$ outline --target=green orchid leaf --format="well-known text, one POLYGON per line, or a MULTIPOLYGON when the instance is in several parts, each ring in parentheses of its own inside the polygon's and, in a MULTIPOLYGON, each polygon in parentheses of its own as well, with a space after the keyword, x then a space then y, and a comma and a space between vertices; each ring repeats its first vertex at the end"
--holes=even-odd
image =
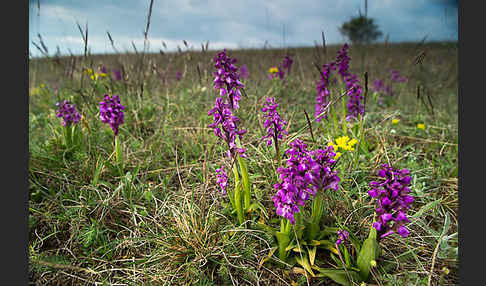
POLYGON ((337 255, 338 253, 337 249, 335 248, 335 244, 331 242, 328 240, 319 240, 318 243, 319 241, 318 247, 321 248, 326 249, 337 255))
POLYGON ((306 247, 307 249, 307 251, 309 255, 309 260, 311 265, 314 266, 315 259, 316 255, 317 247, 313 246, 315 247, 311 247, 310 249, 306 247))
POLYGON ((304 253, 302 256, 298 255, 295 257, 298 264, 299 264, 313 277, 315 277, 315 275, 309 262, 307 255, 304 253))
POLYGON ((320 230, 319 223, 312 223, 312 222, 308 224, 305 230, 306 233, 305 234, 307 240, 316 240, 319 234, 320 230))
POLYGON ((357 265, 360 270, 360 275, 363 280, 365 280, 368 278, 371 266, 371 262, 376 260, 378 256, 379 248, 378 243, 376 239, 376 230, 372 227, 369 237, 364 241, 360 251, 357 258, 357 265))
POLYGON ((336 234, 339 229, 335 227, 326 227, 322 230, 321 231, 319 235, 319 239, 320 238, 326 237, 332 234, 336 234))
POLYGON ((259 265, 259 269, 266 261, 270 260, 273 255, 278 248, 279 247, 272 247, 267 255, 267 256, 264 257, 260 260, 259 265))
POLYGON ((262 203, 258 201, 259 202, 253 202, 250 206, 248 210, 248 212, 259 211, 261 211, 266 219, 268 219, 268 214, 265 208, 262 203))
POLYGON ((291 249, 293 250, 293 251, 301 253, 304 253, 304 251, 301 247, 297 246, 291 249))
POLYGON ((275 235, 277 240, 278 246, 279 255, 279 259, 286 262, 288 250, 289 251, 290 250, 288 246, 289 246, 290 240, 289 233, 285 232, 276 232, 275 235))
POLYGON ((245 160, 239 156, 237 156, 237 159, 239 164, 242 181, 242 185, 244 201, 244 207, 245 211, 248 211, 250 207, 251 193, 250 183, 248 173, 247 166, 245 160))
POLYGON ((331 279, 335 282, 341 285, 346 286, 354 286, 353 282, 360 282, 362 281, 359 275, 356 271, 350 270, 348 269, 347 271, 343 269, 321 269, 319 270, 320 274, 319 273, 318 277, 327 277, 331 279))

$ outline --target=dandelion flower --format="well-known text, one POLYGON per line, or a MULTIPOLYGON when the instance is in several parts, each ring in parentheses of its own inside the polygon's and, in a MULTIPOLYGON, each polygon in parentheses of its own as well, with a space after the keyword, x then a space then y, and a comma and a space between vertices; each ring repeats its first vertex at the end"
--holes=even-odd
POLYGON ((421 123, 418 123, 417 126, 418 129, 424 130, 425 128, 425 124, 421 123))
POLYGON ((401 119, 395 119, 397 118, 393 119, 392 120, 393 125, 394 124, 398 124, 400 120, 401 119))

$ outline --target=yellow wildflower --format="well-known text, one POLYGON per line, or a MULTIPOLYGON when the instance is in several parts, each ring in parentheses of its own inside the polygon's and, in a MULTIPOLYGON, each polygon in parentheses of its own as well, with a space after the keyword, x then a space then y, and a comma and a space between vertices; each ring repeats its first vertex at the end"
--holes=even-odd
POLYGON ((356 139, 349 140, 351 139, 347 136, 342 136, 336 139, 336 145, 343 150, 352 151, 354 150, 353 146, 358 142, 356 139))
POLYGON ((394 124, 398 124, 400 120, 401 119, 392 119, 392 123, 394 124))
MULTIPOLYGON (((342 137, 338 137, 335 141, 337 143, 331 142, 330 143, 329 141, 328 146, 333 146, 334 151, 336 152, 339 148, 346 151, 352 151, 356 150, 352 147, 359 142, 358 141, 358 140, 353 138, 353 139, 349 140, 351 139, 347 136, 340 136, 342 137)), ((342 156, 340 155, 335 158, 342 156)))
POLYGON ((89 75, 93 74, 93 70, 91 68, 87 68, 86 70, 85 68, 85 74, 89 75))
POLYGON ((272 67, 269 69, 269 73, 278 73, 279 71, 277 67, 272 67))
POLYGON ((418 123, 417 126, 418 129, 420 129, 424 130, 425 128, 425 124, 421 123, 418 123))
POLYGON ((98 73, 98 76, 101 77, 105 77, 108 75, 105 73, 98 73))
POLYGON ((354 138, 352 139, 348 142, 348 146, 352 146, 351 147, 358 143, 358 140, 354 138))
POLYGON ((336 160, 343 155, 342 154, 341 152, 336 152, 336 154, 334 158, 336 160))
POLYGON ((350 138, 347 136, 342 136, 340 137, 335 140, 337 145, 343 149, 346 149, 347 147, 347 142, 348 142, 350 138))

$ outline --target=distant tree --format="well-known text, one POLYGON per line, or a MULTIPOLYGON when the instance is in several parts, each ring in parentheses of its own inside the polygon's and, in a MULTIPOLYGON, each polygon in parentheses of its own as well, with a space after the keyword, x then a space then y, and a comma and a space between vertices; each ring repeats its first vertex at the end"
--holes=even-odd
POLYGON ((382 33, 374 22, 374 19, 373 19, 361 14, 357 17, 352 17, 349 21, 344 23, 339 29, 340 33, 344 36, 348 38, 353 44, 367 44, 372 42, 382 36, 382 33))

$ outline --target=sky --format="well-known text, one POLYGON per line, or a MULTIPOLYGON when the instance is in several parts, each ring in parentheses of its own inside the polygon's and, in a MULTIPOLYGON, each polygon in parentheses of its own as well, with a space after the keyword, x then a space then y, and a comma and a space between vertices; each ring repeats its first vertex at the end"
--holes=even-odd
MULTIPOLYGON (((176 51, 178 47, 185 51, 184 40, 188 43, 190 49, 201 50, 201 43, 209 42, 209 50, 269 47, 278 48, 284 47, 313 46, 315 42, 321 43, 321 31, 325 33, 326 44, 341 44, 347 41, 339 32, 339 27, 345 22, 365 11, 365 0, 170 0, 154 0, 148 33, 148 51, 176 51)), ((39 33, 50 55, 54 55, 58 49, 61 54, 83 54, 84 50, 83 40, 77 24, 84 28, 88 25, 88 48, 92 54, 115 52, 106 32, 110 32, 117 52, 134 52, 133 44, 140 52, 144 47, 144 33, 147 23, 150 0, 29 0, 29 53, 35 57, 42 55, 32 42, 40 46, 39 33)), ((367 16, 373 18, 384 35, 377 42, 383 42, 387 34, 389 42, 418 42, 426 37, 426 41, 458 41, 458 0, 368 0, 367 16)))

